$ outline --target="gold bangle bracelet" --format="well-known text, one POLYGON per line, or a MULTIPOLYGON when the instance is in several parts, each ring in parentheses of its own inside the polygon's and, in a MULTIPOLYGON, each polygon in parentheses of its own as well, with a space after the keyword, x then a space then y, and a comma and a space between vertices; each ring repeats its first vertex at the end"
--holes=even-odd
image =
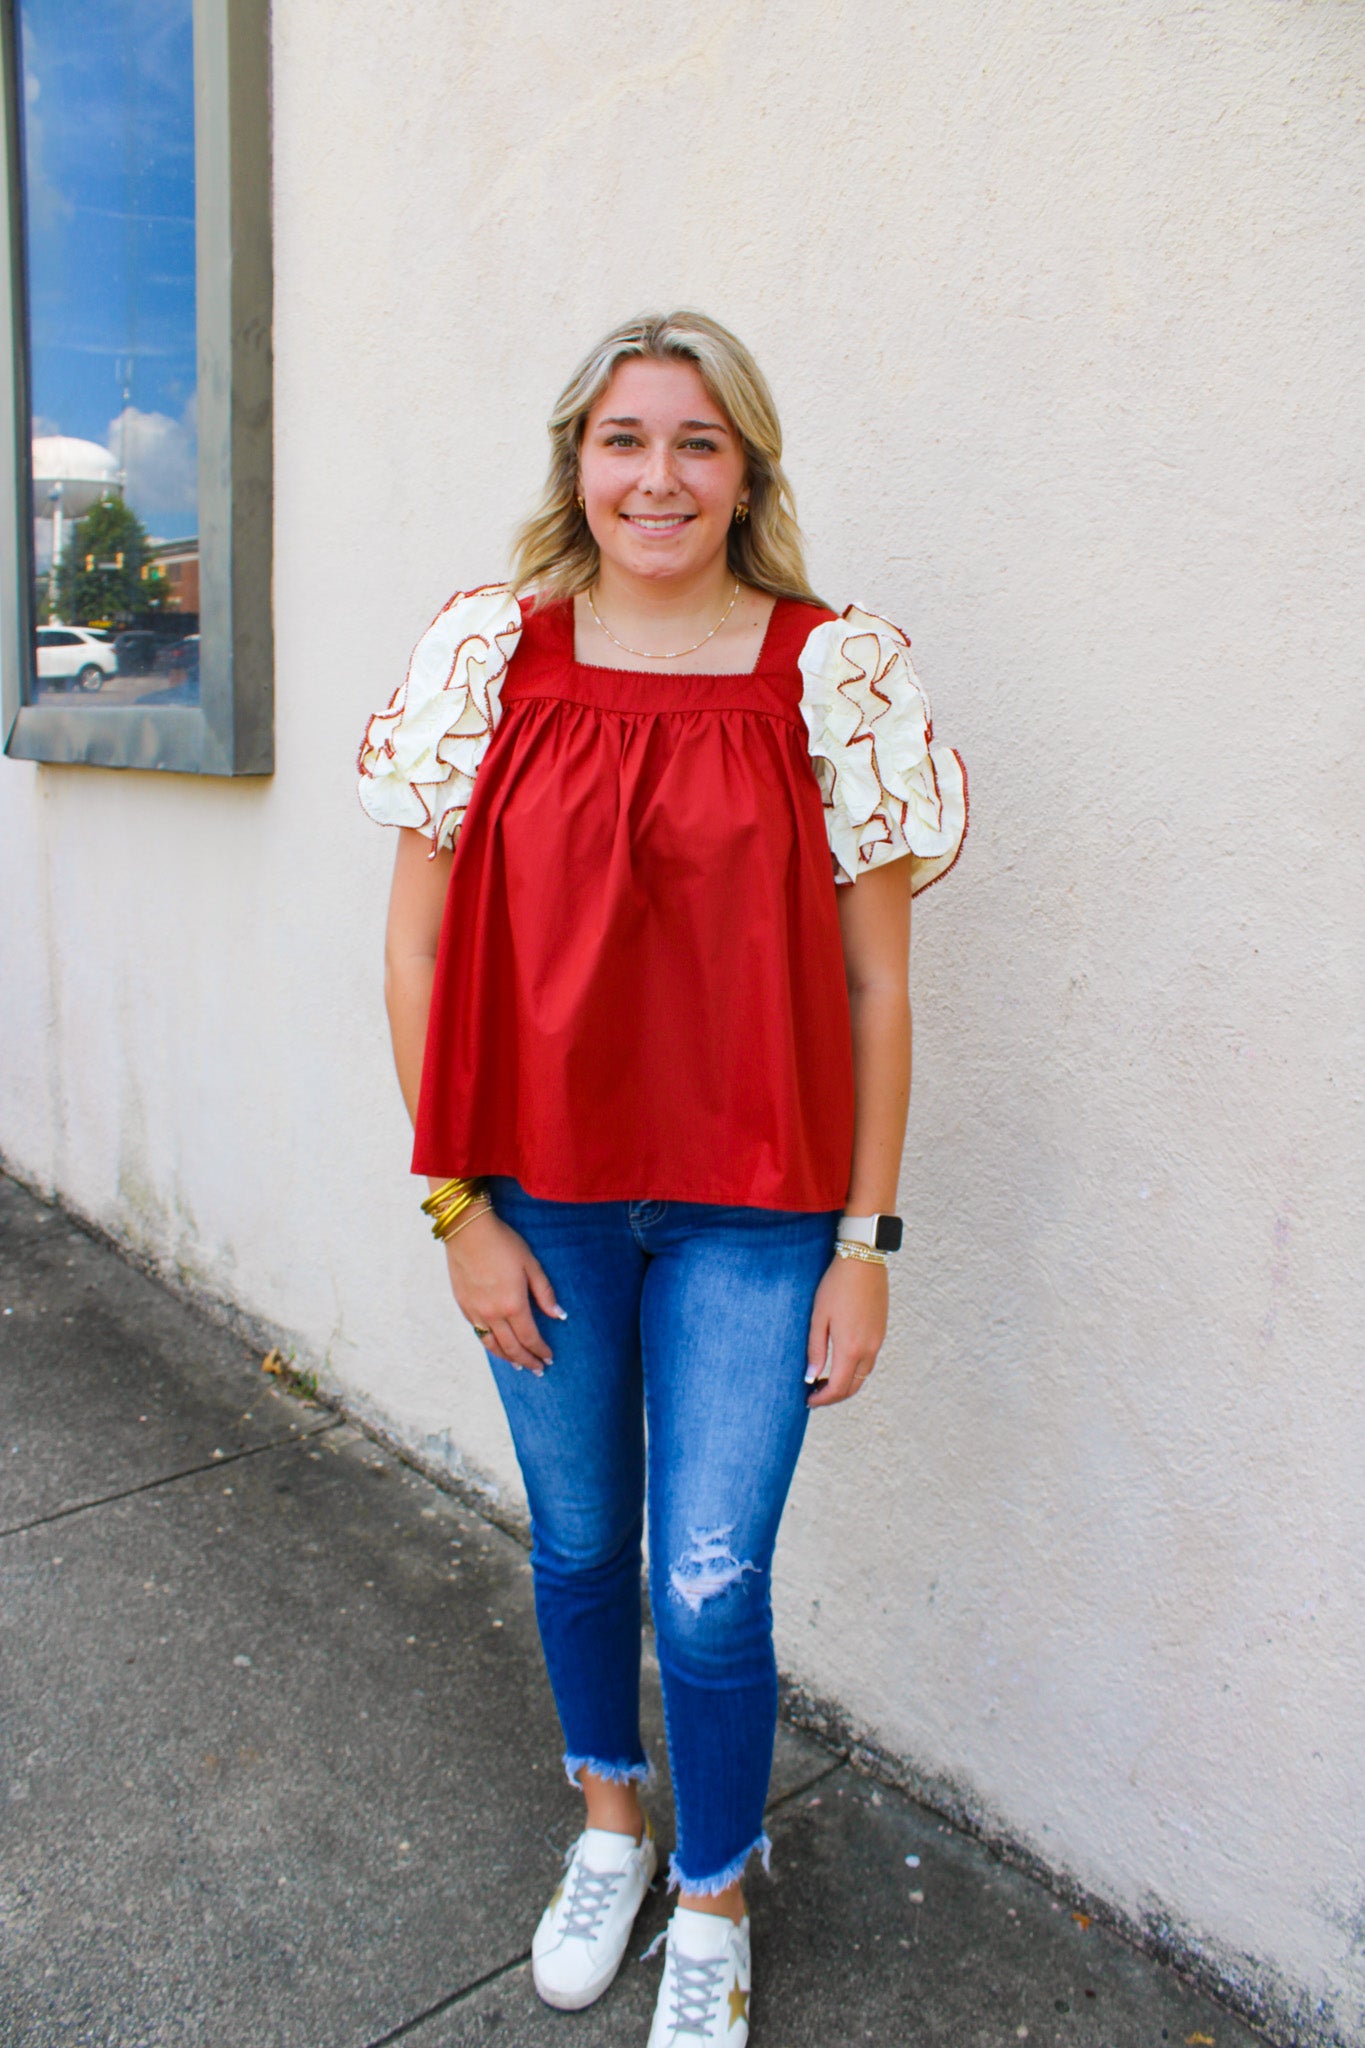
POLYGON ((422 1211, 432 1219, 432 1232, 439 1240, 447 1235, 452 1224, 484 1191, 483 1180, 458 1178, 447 1181, 431 1193, 421 1204, 422 1211))
POLYGON ((432 1237, 444 1237, 457 1216, 461 1218, 475 1197, 472 1193, 469 1202, 452 1202, 449 1208, 441 1208, 432 1221, 432 1237))
POLYGON ((452 1201, 443 1207, 433 1212, 432 1231, 435 1236, 440 1237, 444 1236, 453 1222, 478 1198, 476 1194, 470 1194, 452 1201))
POLYGON ((457 1235, 479 1216, 493 1211, 493 1202, 485 1196, 472 1206, 469 1213, 464 1215, 463 1220, 457 1223, 455 1227, 440 1233, 442 1241, 447 1241, 457 1235))
POLYGON ((452 1201, 463 1195, 478 1191, 482 1183, 476 1180, 459 1177, 453 1177, 429 1193, 420 1205, 424 1214, 432 1215, 452 1201))

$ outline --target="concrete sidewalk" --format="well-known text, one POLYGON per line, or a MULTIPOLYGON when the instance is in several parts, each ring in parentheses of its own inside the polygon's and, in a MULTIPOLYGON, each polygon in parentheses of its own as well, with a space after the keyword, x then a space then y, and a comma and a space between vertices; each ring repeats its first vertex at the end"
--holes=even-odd
MULTIPOLYGON (((0 1178, 0 1793, 0 2042, 6 2047, 372 2048, 401 2039, 416 2048, 643 2048, 661 1965, 635 1960, 667 1918, 662 1894, 648 1902, 616 1986, 586 2015, 558 2015, 538 2005, 526 1968, 530 1935, 578 1824, 539 1658, 524 1549, 347 1424, 266 1378, 256 1355, 9 1182, 0 1178)), ((878 1787, 803 1735, 782 1730, 772 1790, 773 1873, 750 1887, 757 1970, 752 2048, 952 2043, 952 2048, 1150 2048, 1207 2041, 1234 2048, 1257 2038, 1206 1999, 897 1793, 878 1787)), ((656 1671, 649 1670, 647 1740, 664 1757, 656 1671)), ((672 1839, 666 1779, 652 1798, 661 1844, 672 1839)))

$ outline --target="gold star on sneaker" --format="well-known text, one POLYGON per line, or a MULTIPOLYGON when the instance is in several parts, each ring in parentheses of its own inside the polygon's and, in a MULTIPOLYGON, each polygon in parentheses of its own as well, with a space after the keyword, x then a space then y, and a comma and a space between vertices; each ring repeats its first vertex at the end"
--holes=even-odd
POLYGON ((737 1985, 728 1992, 729 2013, 728 2026, 732 2028, 738 2021, 748 2021, 748 2004, 750 1992, 740 1989, 737 1985))

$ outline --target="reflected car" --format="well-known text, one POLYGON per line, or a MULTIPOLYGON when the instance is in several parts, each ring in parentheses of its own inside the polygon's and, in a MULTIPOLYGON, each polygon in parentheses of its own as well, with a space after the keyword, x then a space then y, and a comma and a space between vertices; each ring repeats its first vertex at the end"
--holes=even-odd
POLYGON ((106 678, 117 673, 118 663, 115 651, 102 637, 87 629, 54 624, 37 628, 35 635, 38 682, 65 687, 75 687, 85 691, 99 691, 106 678))
POLYGON ((157 633, 143 629, 130 629, 119 633, 113 642, 117 663, 117 672, 121 675, 145 675, 152 671, 162 639, 157 633))
POLYGON ((171 672, 185 674, 196 680, 198 676, 200 637, 196 632, 168 644, 163 642, 158 648, 154 665, 158 672, 171 672))

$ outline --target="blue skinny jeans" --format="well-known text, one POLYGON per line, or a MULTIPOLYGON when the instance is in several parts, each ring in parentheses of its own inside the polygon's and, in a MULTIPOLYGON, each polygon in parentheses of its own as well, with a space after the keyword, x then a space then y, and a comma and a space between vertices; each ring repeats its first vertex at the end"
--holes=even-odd
POLYGON ((752 1850, 768 1851, 762 1824, 778 1710, 769 1577, 777 1531, 807 1423, 806 1344, 814 1291, 832 1256, 838 1212, 807 1213, 665 1201, 557 1202, 530 1196, 514 1178, 495 1176, 489 1186, 496 1212, 523 1236, 546 1270, 568 1321, 534 1313, 554 1360, 540 1378, 490 1355, 530 1503, 536 1616, 573 1782, 583 1768, 620 1783, 649 1775, 639 1729, 642 1535, 647 1491, 651 1593, 677 1820, 670 1881, 693 1893, 719 1892, 739 1877, 752 1850))

